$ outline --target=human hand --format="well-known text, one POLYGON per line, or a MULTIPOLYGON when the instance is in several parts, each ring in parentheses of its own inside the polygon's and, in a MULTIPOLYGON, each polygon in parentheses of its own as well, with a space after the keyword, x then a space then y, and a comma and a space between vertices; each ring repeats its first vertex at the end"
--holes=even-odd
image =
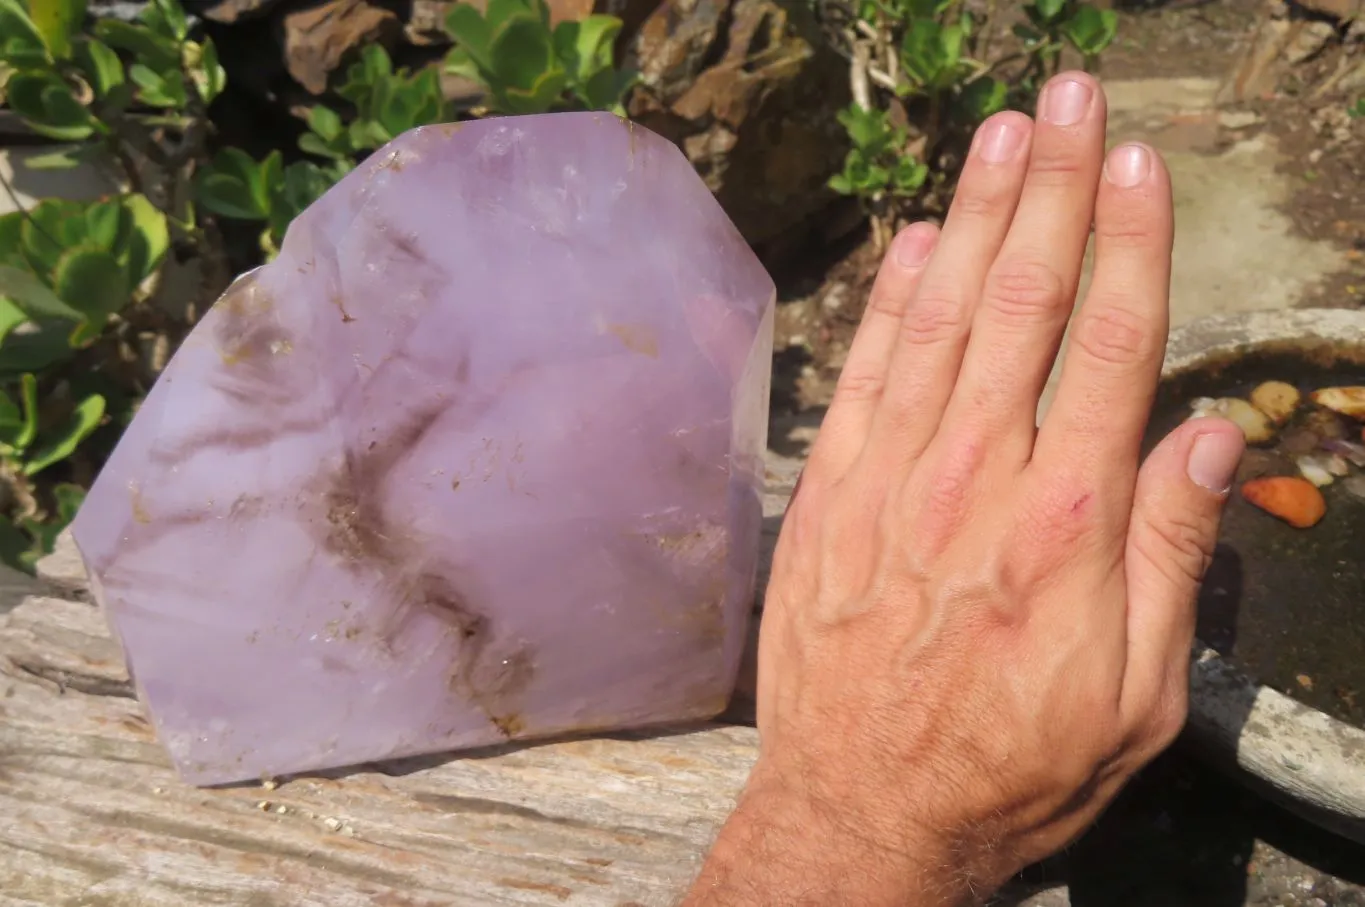
POLYGON ((1171 743, 1185 721, 1196 592, 1215 542, 1221 511, 1244 441, 1234 424, 1210 418, 1185 423, 1140 464, 1140 447, 1159 376, 1167 333, 1173 216, 1168 172, 1151 149, 1127 144, 1104 156, 1105 98, 1093 77, 1066 72, 1046 86, 1037 123, 1017 111, 995 115, 980 128, 943 230, 921 223, 898 234, 883 264, 828 414, 781 529, 760 632, 758 691, 760 759, 687 904, 943 905, 973 903, 1022 868, 1064 846, 1088 826, 1134 772, 1171 743), (1093 216, 1094 280, 1073 325, 1059 387, 1040 428, 1034 415, 1071 312, 1093 216))

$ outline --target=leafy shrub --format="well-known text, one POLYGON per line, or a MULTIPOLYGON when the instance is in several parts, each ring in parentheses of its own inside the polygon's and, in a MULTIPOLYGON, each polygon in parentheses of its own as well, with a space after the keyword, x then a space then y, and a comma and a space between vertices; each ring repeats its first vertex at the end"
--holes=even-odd
POLYGON ((285 166, 282 154, 277 149, 258 162, 236 147, 221 150, 199 176, 196 192, 203 206, 224 217, 265 222, 260 245, 267 257, 275 256, 289 222, 355 166, 356 161, 411 128, 445 121, 450 112, 441 92, 438 72, 432 67, 413 74, 404 69, 394 70, 389 54, 379 45, 368 45, 348 70, 346 81, 335 90, 355 108, 349 123, 333 108, 318 103, 309 110, 308 131, 299 138, 300 150, 320 160, 297 160, 285 166))
POLYGON ((110 371, 94 366, 117 336, 139 331, 139 318, 175 240, 200 249, 205 235, 194 223, 193 205, 179 203, 177 177, 202 151, 206 107, 224 87, 225 77, 212 42, 191 40, 183 11, 171 0, 153 0, 133 23, 98 19, 88 31, 83 0, 53 0, 29 7, 16 0, 0 0, 0 74, 6 103, 36 133, 67 145, 26 160, 27 167, 60 170, 96 159, 114 163, 129 191, 89 203, 46 199, 29 209, 0 217, 0 515, 0 559, 27 570, 46 551, 81 501, 82 488, 61 478, 93 468, 80 448, 105 422, 126 420, 132 398, 126 387, 100 385, 110 371), (139 158, 153 163, 161 177, 147 184, 139 158))
POLYGON ((609 15, 590 15, 580 21, 563 21, 551 28, 548 5, 542 0, 490 0, 485 13, 469 3, 458 3, 448 15, 445 26, 456 44, 446 59, 446 71, 472 79, 486 88, 488 110, 498 113, 527 114, 567 108, 611 110, 623 115, 622 99, 635 80, 635 74, 614 68, 614 43, 622 27, 622 20, 609 15))
POLYGON ((1074 48, 1089 69, 1116 35, 1117 14, 1074 0, 1035 0, 1023 7, 1025 19, 1014 26, 1015 48, 991 47, 995 22, 973 14, 962 0, 862 0, 844 29, 844 49, 854 62, 854 103, 839 114, 851 144, 843 169, 829 184, 838 192, 860 198, 873 216, 879 240, 885 240, 886 228, 915 208, 931 207, 951 190, 960 156, 977 124, 1006 107, 1031 108, 1045 79, 1058 71, 1063 49, 1074 48))

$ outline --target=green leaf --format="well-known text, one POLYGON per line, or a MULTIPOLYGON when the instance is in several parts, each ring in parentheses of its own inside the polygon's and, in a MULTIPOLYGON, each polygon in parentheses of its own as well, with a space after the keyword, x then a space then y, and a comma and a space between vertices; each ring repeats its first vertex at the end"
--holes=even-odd
POLYGON ((85 489, 78 485, 71 483, 59 483, 53 487, 52 492, 56 507, 56 527, 58 532, 73 520, 82 504, 86 495, 85 489))
POLYGON ((39 422, 39 410, 37 398, 37 379, 33 373, 24 373, 21 378, 20 392, 22 407, 22 424, 12 443, 16 450, 25 451, 36 438, 39 422))
POLYGON ((576 87, 575 93, 588 109, 609 110, 619 104, 628 90, 632 87, 638 77, 638 73, 631 71, 624 71, 607 68, 601 70, 585 83, 576 87))
POLYGON ((30 272, 10 265, 0 265, 0 294, 32 318, 46 317, 80 321, 85 316, 65 303, 61 298, 30 272))
POLYGON ((0 0, 0 59, 16 67, 40 66, 50 59, 47 46, 43 36, 23 5, 19 0, 0 0))
POLYGON ((29 317, 7 297, 0 295, 0 346, 14 329, 28 321, 29 317))
POLYGON ((561 70, 544 73, 535 85, 526 90, 508 87, 499 95, 502 108, 508 113, 518 115, 544 112, 550 110, 561 97, 568 84, 568 76, 561 70))
POLYGON ((122 266, 111 252, 91 246, 72 248, 64 254, 57 267, 55 290, 62 301, 83 314, 94 327, 102 327, 110 314, 119 310, 129 300, 130 288, 122 266))
POLYGON ((447 109, 441 87, 439 72, 429 67, 420 72, 413 80, 413 89, 420 102, 413 114, 413 125, 424 125, 445 122, 447 118, 447 109))
POLYGON ((226 87, 227 76, 224 67, 220 64, 216 46, 211 39, 206 38, 201 46, 201 53, 194 81, 201 100, 206 104, 211 103, 226 87))
POLYGON ((5 85, 9 106, 25 120, 31 128, 43 135, 65 141, 78 141, 86 138, 102 126, 78 100, 68 85, 54 72, 22 71, 13 74, 5 85))
POLYGON ((966 117, 973 122, 979 122, 1005 108, 1009 87, 1002 81, 987 76, 975 80, 964 87, 959 98, 959 103, 966 117))
POLYGON ((58 259, 66 248, 84 241, 86 237, 85 203, 53 198, 43 200, 24 214, 19 230, 22 257, 34 274, 49 284, 58 259))
POLYGON ((936 88, 950 82, 960 58, 962 34, 960 28, 944 26, 932 19, 917 19, 910 24, 903 39, 900 56, 903 68, 912 82, 918 86, 936 88))
POLYGON ((1069 41, 1084 55, 1090 57, 1098 55, 1111 44, 1117 34, 1118 16, 1114 10, 1101 10, 1087 5, 1079 7, 1071 17, 1063 25, 1061 30, 1064 37, 1069 41))
POLYGON ((958 0, 901 0, 898 9, 906 16, 913 18, 936 18, 949 9, 958 0))
POLYGON ((95 247, 106 250, 113 249, 121 233, 121 221, 131 219, 118 200, 91 203, 84 213, 86 224, 85 232, 89 242, 95 247))
POLYGON ((330 142, 341 136, 343 131, 343 123, 340 116, 329 107, 319 104, 309 109, 308 120, 309 128, 325 141, 330 142))
POLYGON ((885 112, 864 108, 854 104, 840 111, 836 116, 839 123, 843 125, 853 145, 869 157, 874 157, 889 147, 892 142, 893 134, 885 112))
POLYGON ((321 168, 309 161, 297 161, 285 168, 272 199, 272 209, 268 228, 275 237, 283 238, 289 225, 298 214, 323 195, 334 182, 321 168))
POLYGON ((85 0, 30 0, 30 17, 53 58, 62 60, 70 58, 72 49, 72 38, 77 32, 83 22, 86 6, 85 0))
POLYGON ((492 29, 480 11, 475 7, 467 3, 459 3, 448 14, 445 22, 446 28, 459 50, 463 51, 473 61, 485 70, 492 70, 491 59, 492 29))
POLYGON ((464 47, 455 46, 448 53, 444 60, 443 67, 446 73, 472 80, 486 86, 487 82, 485 74, 486 70, 479 66, 464 47))
POLYGON ((140 63, 157 71, 163 71, 180 65, 179 49, 173 40, 155 32, 145 26, 114 19, 97 19, 93 26, 94 35, 112 47, 130 52, 140 63))
POLYGON ((555 59, 550 34, 539 21, 528 17, 515 17, 504 24, 494 39, 491 51, 496 74, 504 89, 517 89, 532 96, 546 78, 560 69, 555 59))
POLYGON ((164 74, 160 73, 141 63, 136 63, 129 67, 128 74, 132 81, 140 87, 138 94, 141 100, 150 105, 175 109, 182 109, 189 103, 184 81, 178 69, 167 70, 164 74))
POLYGON ((549 23, 548 8, 543 4, 537 3, 533 0, 489 0, 485 16, 489 28, 494 35, 507 22, 516 17, 526 18, 541 24, 549 32, 549 23))
POLYGON ((12 447, 12 441, 24 427, 24 419, 20 406, 16 405, 7 393, 0 391, 0 446, 7 447, 12 447))
POLYGON ((347 155, 338 149, 330 146, 320 137, 316 133, 309 132, 301 135, 298 141, 298 145, 301 150, 308 154, 334 159, 344 159, 347 155))
POLYGON ((364 119, 358 119, 352 121, 348 129, 348 140, 353 148, 360 149, 377 149, 393 138, 379 121, 364 119))
POLYGON ((57 321, 45 319, 32 321, 23 325, 24 329, 11 331, 0 346, 0 380, 15 380, 24 372, 43 372, 72 358, 73 350, 69 343, 69 337, 72 331, 72 322, 68 320, 57 321))
MULTIPOLYGON (((573 34, 574 41, 571 56, 566 56, 561 49, 560 58, 573 76, 580 81, 585 81, 604 68, 611 67, 613 60, 613 45, 622 28, 622 19, 607 15, 590 15, 581 21, 573 34)), ((564 22, 556 30, 556 42, 558 45, 559 29, 570 23, 564 22)))
POLYGON ((107 96, 111 90, 124 83, 124 71, 122 63, 115 51, 105 43, 92 38, 81 38, 74 44, 73 57, 97 96, 102 98, 107 96))
POLYGON ((24 167, 37 171, 51 171, 71 169, 90 162, 98 152, 98 146, 90 145, 76 145, 43 154, 26 157, 22 160, 24 167))
POLYGON ((169 231, 165 215, 144 196, 136 193, 121 198, 120 203, 127 216, 120 220, 121 232, 113 247, 129 280, 130 290, 159 268, 169 247, 169 231))
POLYGON ((152 0, 143 10, 139 17, 145 24, 155 32, 177 43, 185 41, 188 31, 188 23, 183 7, 175 0, 152 0))
POLYGON ((828 183, 829 187, 840 194, 847 195, 851 195, 856 194, 852 181, 848 177, 841 173, 831 177, 828 183))
POLYGON ((25 219, 25 212, 15 211, 0 216, 0 264, 9 264, 27 268, 27 261, 22 252, 22 232, 25 219))
POLYGON ((71 455, 83 440, 99 426, 105 411, 105 399, 96 393, 82 400, 75 406, 70 415, 49 437, 45 436, 41 445, 36 448, 24 464, 22 471, 25 476, 32 476, 71 455))
POLYGON ((928 169, 927 165, 911 157, 905 156, 898 159, 890 172, 890 184, 897 194, 906 195, 915 194, 924 184, 928 175, 928 169))
POLYGON ((1036 0, 1025 7, 1025 11, 1036 25, 1044 25, 1052 23, 1060 17, 1065 10, 1068 0, 1036 0))
POLYGON ((219 151, 209 166, 199 173, 197 192, 200 202, 211 211, 227 217, 256 220, 269 217, 270 201, 264 179, 263 164, 259 164, 240 149, 229 147, 219 151))

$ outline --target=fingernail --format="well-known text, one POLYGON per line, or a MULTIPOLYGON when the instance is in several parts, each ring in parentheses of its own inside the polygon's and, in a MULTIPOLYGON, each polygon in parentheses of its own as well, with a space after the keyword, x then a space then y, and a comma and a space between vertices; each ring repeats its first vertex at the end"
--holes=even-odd
POLYGON ((1113 149, 1107 157, 1104 168, 1105 178, 1112 184, 1122 188, 1132 188, 1142 182, 1151 171, 1151 155, 1147 148, 1138 144, 1126 144, 1113 149))
POLYGON ((925 224, 917 224, 906 228, 897 235, 893 243, 896 262, 906 268, 919 268, 926 263, 936 243, 937 231, 925 224))
POLYGON ((1230 488, 1245 447, 1244 438, 1240 432, 1232 431, 1202 433, 1192 444, 1187 465, 1187 474, 1194 483, 1219 494, 1226 493, 1230 488))
POLYGON ((976 153, 984 160, 990 163, 1002 163, 1012 158, 1020 149, 1023 143, 1024 133, 1012 116, 994 119, 983 124, 976 137, 976 153))
POLYGON ((1045 89, 1042 107, 1043 118, 1054 125, 1063 126, 1073 125, 1083 118, 1090 105, 1093 93, 1091 86, 1083 82, 1070 79, 1050 83, 1045 89))

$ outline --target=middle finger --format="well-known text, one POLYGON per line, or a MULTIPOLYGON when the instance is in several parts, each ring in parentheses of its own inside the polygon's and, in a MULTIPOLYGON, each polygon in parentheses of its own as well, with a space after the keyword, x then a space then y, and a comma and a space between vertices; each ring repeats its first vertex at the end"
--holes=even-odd
POLYGON ((1103 93, 1090 75, 1072 72, 1059 75, 1047 85, 1041 97, 1033 150, 1018 209, 1000 252, 987 274, 959 379, 945 416, 1022 466, 1032 452, 1037 401, 1053 365, 1065 327, 1072 312, 1091 224, 1104 149, 1106 109, 1103 93))

